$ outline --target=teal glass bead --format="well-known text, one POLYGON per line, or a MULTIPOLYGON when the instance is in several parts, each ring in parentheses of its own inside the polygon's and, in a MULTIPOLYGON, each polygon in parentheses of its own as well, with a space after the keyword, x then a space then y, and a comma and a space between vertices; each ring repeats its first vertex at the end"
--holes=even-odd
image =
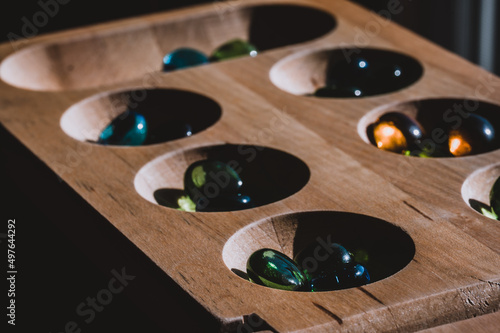
POLYGON ((207 56, 201 52, 194 49, 188 48, 181 48, 167 54, 163 59, 163 71, 167 72, 190 67, 196 66, 209 63, 209 60, 207 56))
POLYGON ((252 254, 247 261, 247 273, 251 281, 257 284, 272 288, 291 291, 306 290, 308 285, 308 283, 305 277, 295 263, 287 256, 275 250, 269 249, 260 249, 252 254))
POLYGON ((111 123, 107 125, 100 135, 97 142, 104 145, 139 146, 143 144, 147 136, 148 128, 145 117, 137 112, 128 110, 123 113, 111 121, 111 123))
POLYGON ((248 56, 255 57, 258 52, 255 46, 243 40, 239 39, 234 39, 224 44, 215 50, 212 55, 210 59, 213 61, 219 61, 244 56, 248 56))
POLYGON ((239 210, 253 207, 252 200, 247 196, 241 193, 243 182, 236 171, 230 166, 220 161, 212 160, 201 160, 190 165, 187 169, 184 175, 184 188, 186 192, 195 204, 197 211, 204 212, 239 210))
POLYGON ((490 206, 493 212, 498 216, 500 216, 500 176, 495 182, 491 189, 489 196, 490 198, 490 206))

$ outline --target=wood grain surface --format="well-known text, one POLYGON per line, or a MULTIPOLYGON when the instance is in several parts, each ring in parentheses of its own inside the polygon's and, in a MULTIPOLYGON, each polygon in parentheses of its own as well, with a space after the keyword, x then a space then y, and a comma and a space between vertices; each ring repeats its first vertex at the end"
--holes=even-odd
MULTIPOLYGON (((345 0, 251 0, 227 2, 226 7, 208 5, 103 24, 34 38, 16 48, 9 44, 0 45, 0 121, 12 134, 70 186, 219 322, 221 331, 241 331, 243 324, 259 331, 343 332, 416 331, 497 311, 500 303, 500 224, 475 212, 462 198, 462 185, 474 171, 494 166, 500 158, 500 150, 470 157, 428 159, 407 157, 378 150, 363 139, 363 125, 385 110, 423 99, 479 100, 500 106, 500 79, 459 57, 345 0), (384 279, 359 288, 319 293, 286 292, 252 284, 233 273, 227 262, 244 262, 253 245, 267 244, 283 251, 298 235, 295 226, 297 213, 313 211, 344 212, 380 219, 405 231, 415 243, 415 256, 404 269, 384 279), (182 172, 190 162, 201 158, 217 146, 227 144, 264 146, 291 154, 308 165, 310 176, 306 186, 282 200, 249 210, 217 213, 186 213, 155 204, 152 192, 163 187, 182 188, 182 172), (358 99, 320 99, 286 92, 273 83, 284 79, 276 66, 307 53, 347 46, 377 48, 411 55, 423 65, 424 76, 410 87, 393 93, 358 99), (220 106, 222 116, 214 125, 188 138, 141 147, 102 146, 88 142, 120 109, 106 106, 112 94, 147 89, 169 89, 184 90, 208 97, 220 106), (268 49, 254 58, 245 57, 169 73, 160 72, 163 54, 184 45, 208 52, 231 38, 249 38, 254 6, 270 3, 283 6, 298 5, 316 8, 335 17, 336 28, 311 40, 268 49), (278 220, 285 224, 275 236, 274 221, 278 220), (76 108, 79 113, 65 119, 65 113, 76 108), (239 244, 231 236, 246 233, 239 244), (230 254, 225 245, 231 240, 230 254)), ((296 73, 285 80, 302 80, 310 66, 304 69, 281 66, 296 73)), ((335 230, 309 230, 305 232, 327 233, 335 230)), ((300 29, 316 29, 305 24, 300 29)))

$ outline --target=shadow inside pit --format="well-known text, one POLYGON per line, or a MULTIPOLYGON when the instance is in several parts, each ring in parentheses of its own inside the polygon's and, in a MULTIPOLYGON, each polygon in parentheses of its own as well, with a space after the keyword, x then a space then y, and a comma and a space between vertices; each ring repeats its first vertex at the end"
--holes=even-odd
POLYGON ((175 189, 163 188, 164 189, 159 189, 154 192, 153 195, 155 199, 158 204, 163 206, 176 209, 179 208, 178 202, 177 202, 180 197, 185 195, 184 191, 179 189, 175 189))
POLYGON ((232 271, 232 272, 241 278, 246 280, 249 281, 249 277, 247 273, 235 268, 234 268, 230 270, 232 271))
POLYGON ((471 207, 472 208, 481 214, 482 214, 482 209, 484 209, 488 211, 491 211, 491 207, 488 205, 474 199, 469 199, 469 203, 471 207))
POLYGON ((362 263, 367 269, 371 278, 371 283, 381 280, 396 273, 408 265, 415 255, 415 245, 411 237, 399 227, 387 222, 373 217, 351 213, 326 211, 304 213, 298 215, 298 226, 294 236, 293 251, 294 256, 301 250, 311 243, 317 242, 318 238, 326 242, 339 243, 352 253, 366 252, 366 260, 362 263))

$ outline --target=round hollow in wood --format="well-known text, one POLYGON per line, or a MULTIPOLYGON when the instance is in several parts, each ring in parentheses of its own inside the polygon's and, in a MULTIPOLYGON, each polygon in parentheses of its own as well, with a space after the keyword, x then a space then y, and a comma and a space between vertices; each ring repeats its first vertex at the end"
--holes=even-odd
POLYGON ((287 198, 300 190, 309 182, 310 174, 308 166, 298 158, 285 152, 270 148, 258 146, 228 144, 224 145, 201 147, 185 151, 173 152, 159 157, 143 166, 136 175, 134 182, 136 191, 148 201, 169 207, 167 203, 175 205, 177 198, 183 194, 183 183, 185 170, 194 162, 206 159, 221 161, 231 166, 240 176, 243 182, 242 190, 244 195, 249 195, 255 206, 260 206, 272 203, 287 198))
POLYGON ((152 21, 150 25, 140 25, 134 28, 111 32, 97 38, 93 33, 77 39, 69 39, 55 43, 30 46, 15 53, 4 60, 0 67, 0 78, 11 85, 24 89, 44 91, 61 91, 94 88, 137 79, 147 82, 154 82, 153 72, 159 74, 163 66, 162 59, 166 54, 180 48, 193 48, 210 55, 220 45, 237 38, 249 41, 261 51, 304 42, 323 36, 336 27, 336 20, 329 13, 313 7, 285 4, 253 5, 220 5, 214 5, 212 11, 200 16, 186 17, 183 21, 171 20, 152 21))
POLYGON ((318 242, 318 246, 330 242, 339 243, 352 253, 363 249, 368 255, 368 261, 364 264, 370 274, 372 283, 391 276, 407 266, 414 256, 415 252, 415 244, 410 236, 400 228, 388 222, 372 217, 353 213, 332 211, 308 211, 275 216, 253 223, 235 233, 225 244, 222 254, 226 267, 242 278, 246 271, 246 262, 252 253, 263 248, 269 248, 279 251, 292 258, 300 251, 308 245, 314 242, 318 242))
POLYGON ((426 134, 425 143, 438 145, 442 141, 443 136, 447 138, 447 134, 446 130, 450 128, 457 128, 467 121, 467 119, 471 114, 475 114, 488 120, 496 131, 496 140, 486 152, 492 151, 500 148, 500 106, 489 102, 472 99, 444 97, 442 98, 436 98, 408 101, 382 106, 371 111, 361 118, 358 124, 358 133, 363 141, 369 144, 373 144, 370 139, 371 132, 374 125, 382 115, 392 112, 396 112, 404 114, 414 120, 421 125, 423 132, 426 134))
POLYGON ((500 176, 500 164, 495 164, 478 170, 472 173, 463 184, 461 192, 464 200, 470 207, 482 215, 481 208, 490 209, 490 192, 495 182, 500 176))
MULTIPOLYGON (((391 85, 384 88, 379 86, 382 79, 379 74, 369 75, 379 79, 377 93, 371 93, 369 96, 394 92, 407 87, 419 80, 423 74, 423 67, 418 61, 407 55, 387 50, 362 48, 358 49, 345 48, 347 49, 331 49, 293 54, 277 62, 270 71, 270 79, 278 88, 295 95, 310 95, 320 88, 348 80, 353 84, 366 84, 356 78, 354 74, 345 72, 346 68, 357 59, 363 59, 365 66, 369 67, 370 61, 374 64, 380 63, 397 65, 401 68, 400 73, 402 80, 397 86, 391 85), (401 73, 404 73, 404 78, 401 73)), ((363 76, 357 76, 363 80, 363 76)))
POLYGON ((222 112, 220 105, 211 99, 193 92, 173 89, 139 89, 100 94, 81 101, 70 108, 64 113, 60 121, 60 125, 66 134, 79 141, 96 142, 103 129, 116 117, 128 109, 136 111, 144 116, 148 125, 148 136, 144 145, 159 143, 176 139, 164 131, 172 127, 171 124, 189 124, 192 136, 202 131, 216 123, 220 119, 222 112))

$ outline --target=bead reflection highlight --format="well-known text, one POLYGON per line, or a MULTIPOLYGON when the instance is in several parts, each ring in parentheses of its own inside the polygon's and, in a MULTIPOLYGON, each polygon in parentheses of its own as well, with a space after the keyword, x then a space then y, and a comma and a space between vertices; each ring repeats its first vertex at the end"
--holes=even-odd
POLYGON ((372 138, 373 144, 377 146, 380 149, 402 154, 406 154, 410 150, 415 149, 424 135, 422 130, 419 124, 409 117, 401 113, 395 112, 391 112, 381 116, 377 122, 373 126, 372 138))
POLYGON ((459 133, 457 133, 453 135, 450 135, 449 139, 449 143, 450 151, 454 156, 464 156, 469 155, 472 150, 472 148, 470 144, 461 137, 459 133))
POLYGON ((396 152, 403 152, 407 147, 407 142, 402 132, 396 127, 391 123, 387 123, 383 122, 376 126, 374 130, 374 135, 378 148, 389 151, 396 152))
POLYGON ((139 146, 145 142, 148 130, 145 117, 141 114, 135 111, 127 110, 111 121, 100 134, 97 143, 105 145, 139 146))

